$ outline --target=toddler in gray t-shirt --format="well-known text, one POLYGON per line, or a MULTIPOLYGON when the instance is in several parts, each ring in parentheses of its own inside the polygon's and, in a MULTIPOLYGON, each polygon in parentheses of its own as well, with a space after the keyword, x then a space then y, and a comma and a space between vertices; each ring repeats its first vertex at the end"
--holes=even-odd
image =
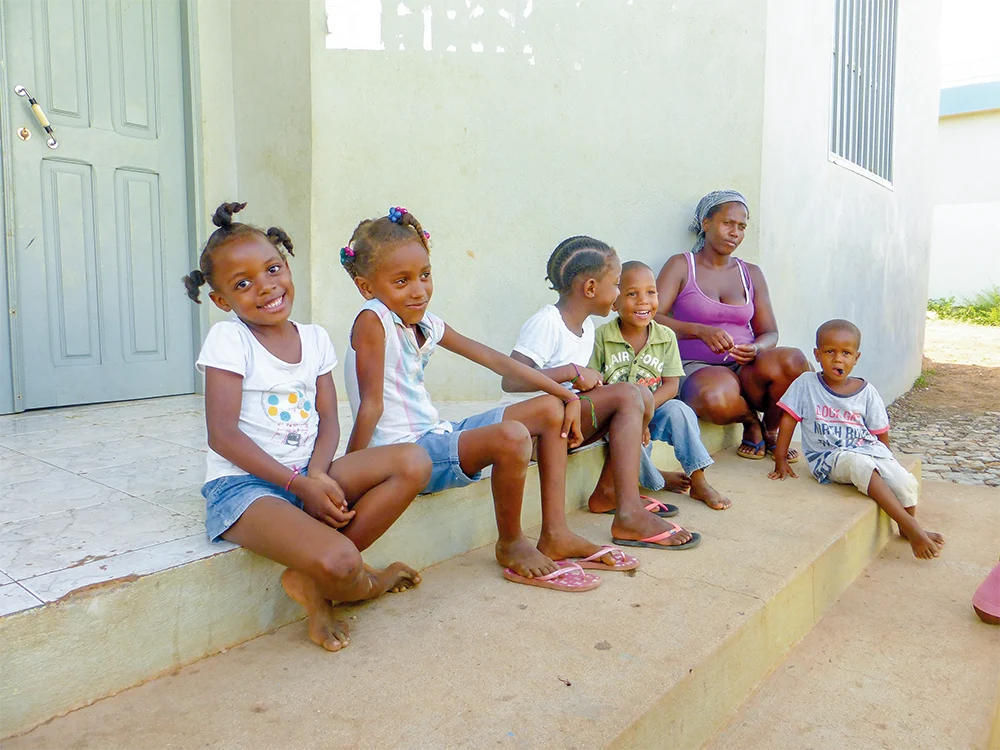
POLYGON ((924 531, 915 520, 918 482, 897 462, 889 448, 889 420, 884 403, 875 388, 864 379, 849 376, 860 356, 860 330, 849 321, 832 319, 818 328, 814 354, 822 369, 821 373, 808 372, 801 375, 791 384, 777 405, 783 410, 775 456, 775 470, 769 474, 773 480, 796 476, 787 461, 787 452, 796 424, 801 423, 802 445, 810 470, 820 483, 851 483, 874 500, 898 525, 901 536, 908 540, 916 558, 927 559, 938 556, 945 540, 940 534, 924 531))

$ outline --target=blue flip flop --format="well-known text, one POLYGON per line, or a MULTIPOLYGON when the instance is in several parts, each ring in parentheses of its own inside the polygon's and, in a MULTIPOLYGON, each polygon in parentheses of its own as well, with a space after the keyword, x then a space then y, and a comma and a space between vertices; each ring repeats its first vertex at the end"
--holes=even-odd
POLYGON ((752 447, 756 453, 752 454, 742 453, 737 450, 737 455, 742 458, 750 460, 762 460, 767 457, 766 442, 764 439, 757 443, 747 439, 743 439, 741 442, 741 446, 745 446, 752 447), (764 453, 757 455, 757 451, 760 451, 764 449, 764 453))

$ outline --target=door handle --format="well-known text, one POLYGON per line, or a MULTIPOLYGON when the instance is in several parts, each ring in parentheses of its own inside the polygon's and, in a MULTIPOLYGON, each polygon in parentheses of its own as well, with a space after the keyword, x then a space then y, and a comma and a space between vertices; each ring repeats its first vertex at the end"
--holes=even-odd
POLYGON ((46 143, 50 149, 57 149, 59 144, 54 135, 53 130, 43 111, 37 102, 22 85, 14 85, 14 91, 17 95, 28 99, 31 109, 37 120, 49 136, 46 143))

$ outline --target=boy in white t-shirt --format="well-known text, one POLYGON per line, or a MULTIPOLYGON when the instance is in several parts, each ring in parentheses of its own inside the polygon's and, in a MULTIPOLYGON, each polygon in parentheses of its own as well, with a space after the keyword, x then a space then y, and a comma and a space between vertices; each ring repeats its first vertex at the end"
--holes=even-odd
MULTIPOLYGON (((700 542, 700 535, 686 530, 664 518, 677 512, 677 508, 654 501, 646 507, 639 494, 639 460, 643 432, 653 413, 653 399, 649 390, 628 382, 604 386, 601 374, 588 367, 594 346, 594 327, 590 315, 608 315, 617 297, 621 265, 615 250, 605 243, 585 235, 565 239, 549 257, 546 276, 560 296, 557 304, 544 306, 524 323, 510 357, 541 371, 550 378, 580 392, 582 425, 588 443, 606 434, 614 460, 606 461, 597 485, 587 504, 592 513, 615 512, 611 536, 618 545, 676 550, 693 548, 700 542)), ((522 394, 535 389, 519 378, 503 377, 502 387, 505 392, 522 394)))
POLYGON ((810 470, 819 482, 852 484, 875 501, 898 525, 901 536, 908 540, 916 558, 927 559, 938 557, 945 540, 940 534, 924 531, 916 521, 918 481, 897 462, 889 448, 889 419, 883 402, 875 388, 864 379, 849 376, 860 356, 861 331, 849 321, 837 319, 823 323, 817 331, 814 354, 822 369, 820 373, 808 372, 800 375, 789 387, 777 405, 784 411, 780 424, 775 457, 775 470, 768 475, 773 479, 797 476, 787 462, 787 452, 796 424, 801 423, 803 448, 810 470))

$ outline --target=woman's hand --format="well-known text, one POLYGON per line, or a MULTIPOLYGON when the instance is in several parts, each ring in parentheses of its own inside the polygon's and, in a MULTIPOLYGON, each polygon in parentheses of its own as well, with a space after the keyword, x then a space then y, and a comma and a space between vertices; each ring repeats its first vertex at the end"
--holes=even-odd
POLYGON ((698 338, 704 342, 715 354, 720 354, 730 351, 733 347, 735 343, 730 334, 721 328, 705 325, 699 328, 697 334, 698 338))
POLYGON ((568 440, 568 449, 572 449, 577 447, 583 442, 583 438, 581 426, 581 399, 577 398, 565 404, 564 422, 560 434, 568 440))
POLYGON ((591 390, 595 387, 603 385, 603 378, 600 372, 590 368, 584 367, 579 368, 579 377, 571 384, 581 392, 585 392, 591 390))
POLYGON ((343 528, 354 518, 355 510, 349 510, 343 492, 338 483, 326 474, 319 474, 315 477, 298 474, 290 488, 303 503, 304 509, 308 514, 335 529, 343 528))
POLYGON ((743 345, 735 345, 727 352, 733 361, 740 365, 746 365, 751 363, 755 360, 759 350, 756 344, 747 344, 743 345))

